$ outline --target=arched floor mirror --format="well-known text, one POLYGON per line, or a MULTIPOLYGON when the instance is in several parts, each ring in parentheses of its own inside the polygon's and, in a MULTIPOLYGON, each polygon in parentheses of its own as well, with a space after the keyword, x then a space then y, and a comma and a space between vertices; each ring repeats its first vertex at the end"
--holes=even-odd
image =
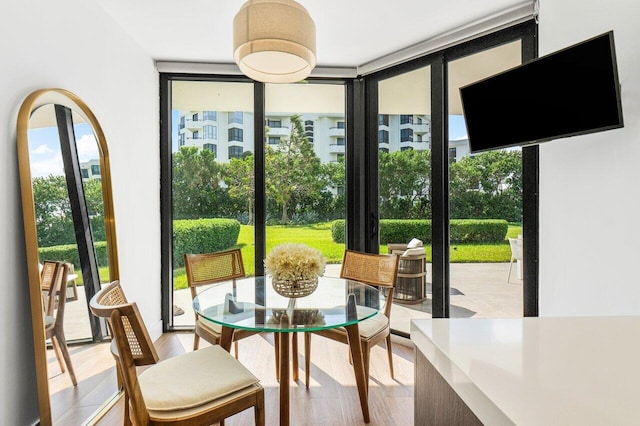
POLYGON ((115 364, 109 354, 106 323, 90 314, 88 302, 104 283, 119 279, 117 250, 108 149, 101 126, 88 106, 74 94, 62 89, 42 89, 31 93, 24 101, 19 112, 17 124, 17 141, 30 297, 40 417, 40 425, 84 424, 89 422, 116 401, 120 393, 115 371, 115 364), (69 369, 63 370, 64 366, 51 346, 52 341, 45 336, 45 317, 43 301, 43 264, 49 261, 65 262, 69 268, 64 289, 58 293, 56 312, 64 311, 64 331, 77 384, 73 385, 69 369), (63 297, 65 309, 59 309, 63 297))

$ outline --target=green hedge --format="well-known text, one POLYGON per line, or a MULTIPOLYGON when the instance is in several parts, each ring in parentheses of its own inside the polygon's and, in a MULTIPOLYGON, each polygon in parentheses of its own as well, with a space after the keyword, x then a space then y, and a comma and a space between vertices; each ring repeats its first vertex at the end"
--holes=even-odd
MULTIPOLYGON (((80 270, 80 263, 77 245, 75 244, 68 244, 66 245, 62 245, 39 248, 40 261, 48 260, 61 261, 72 263, 77 270, 80 270)), ((98 242, 94 242, 94 246, 96 254, 98 265, 108 265, 107 246, 106 241, 100 241, 98 242)))
POLYGON ((506 220, 492 219, 458 219, 456 220, 451 220, 450 233, 450 238, 451 242, 460 243, 498 243, 504 241, 506 237, 508 229, 508 224, 506 220))
POLYGON ((184 253, 205 253, 221 251, 232 247, 236 245, 240 229, 240 222, 234 219, 199 219, 195 220, 175 220, 173 223, 173 267, 184 267, 184 261, 183 257, 184 253))
MULTIPOLYGON (((505 240, 508 228, 507 220, 493 219, 451 219, 450 224, 450 239, 452 243, 497 243, 505 240)), ((418 238, 426 244, 431 244, 431 220, 414 220, 382 219, 379 224, 380 244, 397 243, 407 243, 413 238, 418 238)), ((345 243, 345 220, 335 220, 332 225, 332 238, 335 243, 345 243)))
POLYGON ((331 226, 331 233, 333 242, 340 243, 345 243, 346 239, 345 232, 346 232, 345 225, 345 220, 334 220, 331 226))

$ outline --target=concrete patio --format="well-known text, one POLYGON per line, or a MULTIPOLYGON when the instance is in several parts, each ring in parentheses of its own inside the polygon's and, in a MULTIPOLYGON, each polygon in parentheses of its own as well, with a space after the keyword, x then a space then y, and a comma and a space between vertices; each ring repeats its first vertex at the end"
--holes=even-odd
MULTIPOLYGON (((509 263, 479 263, 467 264, 453 263, 451 267, 451 317, 490 318, 498 318, 521 317, 523 309, 522 294, 522 280, 518 278, 515 264, 512 272, 510 282, 506 282, 509 269, 509 263)), ((68 341, 91 337, 83 286, 78 286, 78 300, 67 302, 65 316, 65 333, 68 341)), ((429 293, 427 299, 419 304, 404 304, 394 301, 391 317, 392 328, 405 333, 410 332, 410 319, 431 318, 431 298, 429 293)), ((193 326, 194 320, 190 291, 184 289, 174 292, 174 303, 183 310, 184 314, 174 317, 175 326, 193 326)), ((340 264, 327 265, 325 275, 339 277, 340 264)), ((431 265, 427 263, 427 289, 431 282, 431 265)))

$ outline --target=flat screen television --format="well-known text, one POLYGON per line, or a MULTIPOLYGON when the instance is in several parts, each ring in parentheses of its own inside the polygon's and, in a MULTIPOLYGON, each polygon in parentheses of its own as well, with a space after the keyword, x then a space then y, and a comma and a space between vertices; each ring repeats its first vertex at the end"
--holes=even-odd
POLYGON ((614 44, 613 30, 461 88, 461 97, 471 153, 501 148, 526 145, 566 137, 623 127, 623 118, 614 44))

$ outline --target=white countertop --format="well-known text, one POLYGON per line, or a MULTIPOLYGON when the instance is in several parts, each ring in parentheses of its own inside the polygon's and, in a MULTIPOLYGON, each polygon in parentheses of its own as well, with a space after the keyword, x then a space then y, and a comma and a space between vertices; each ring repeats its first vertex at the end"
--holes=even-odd
POLYGON ((411 339, 425 356, 482 422, 487 425, 640 425, 640 316, 621 317, 583 317, 496 319, 450 319, 412 320, 411 339))

